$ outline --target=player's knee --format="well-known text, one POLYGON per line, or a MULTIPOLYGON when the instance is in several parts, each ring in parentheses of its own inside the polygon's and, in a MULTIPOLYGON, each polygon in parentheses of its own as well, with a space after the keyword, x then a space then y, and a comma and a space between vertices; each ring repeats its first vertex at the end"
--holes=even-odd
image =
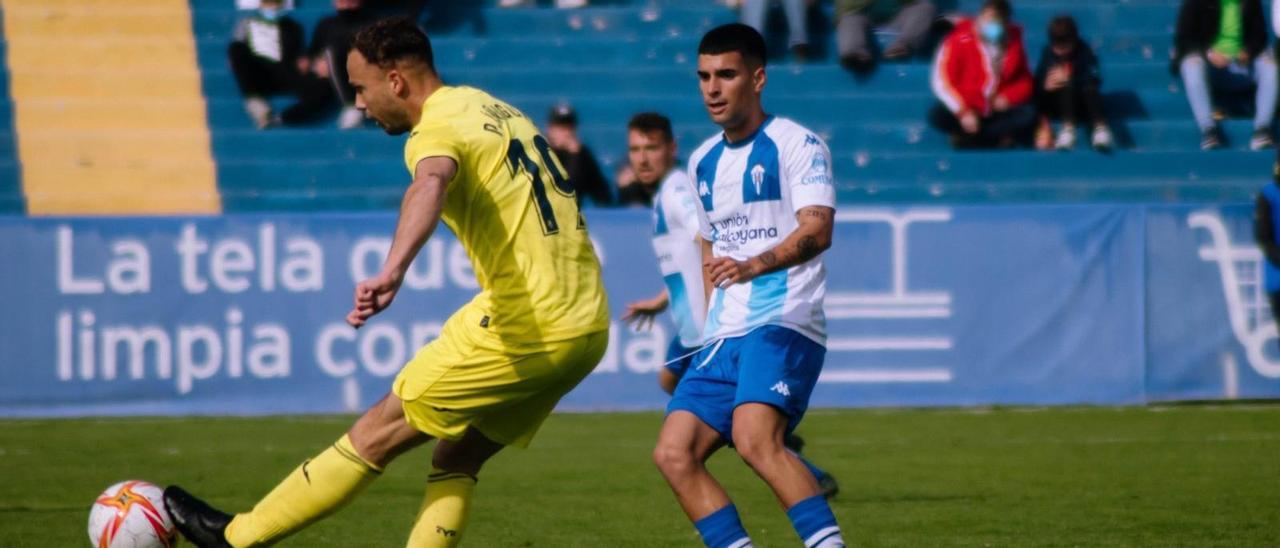
POLYGON ((497 451, 486 448, 478 448, 465 444, 441 443, 437 444, 432 456, 432 465, 434 469, 451 472, 463 473, 477 477, 485 462, 497 451))
POLYGON ((371 408, 355 422, 348 432, 349 439, 359 456, 378 466, 385 466, 399 454, 426 441, 425 435, 410 427, 404 419, 399 400, 389 395, 371 408))
POLYGON ((734 446, 740 457, 752 468, 758 468, 765 465, 772 460, 780 456, 784 449, 781 439, 775 439, 771 432, 758 432, 745 428, 734 428, 732 435, 734 446))
POLYGON ((470 428, 461 440, 440 440, 432 452, 432 465, 434 469, 451 472, 463 473, 476 476, 488 459, 502 450, 504 445, 494 441, 487 437, 475 428, 470 428))
POLYGON ((348 436, 358 455, 365 460, 378 466, 386 466, 389 462, 390 451, 387 443, 378 434, 377 430, 366 428, 362 428, 359 422, 348 431, 348 436))
POLYGON ((464 473, 473 476, 477 476, 484 463, 484 459, 479 458, 464 451, 443 451, 437 450, 432 457, 432 465, 433 469, 451 472, 464 473))
POLYGON ((659 443, 655 448, 653 454, 654 463, 666 477, 675 477, 685 474, 693 470, 697 464, 697 460, 688 448, 669 444, 659 443))

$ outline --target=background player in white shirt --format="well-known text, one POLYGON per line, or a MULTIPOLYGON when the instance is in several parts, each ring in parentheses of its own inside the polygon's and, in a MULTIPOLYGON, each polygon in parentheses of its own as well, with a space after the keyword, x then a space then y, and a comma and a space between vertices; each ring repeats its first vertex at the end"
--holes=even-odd
MULTIPOLYGON (((628 154, 629 166, 638 183, 657 188, 653 204, 653 225, 652 242, 665 288, 652 298, 629 303, 622 320, 631 321, 637 329, 648 329, 657 314, 670 309, 677 332, 670 342, 663 367, 659 372, 659 386, 671 395, 701 346, 706 307, 696 196, 686 173, 675 167, 677 148, 669 118, 654 112, 644 112, 633 116, 628 124, 628 154)), ((796 453, 819 482, 825 496, 834 496, 839 489, 835 478, 800 455, 805 441, 791 432, 784 440, 784 446, 796 453)))
POLYGON ((698 221, 695 196, 686 173, 675 167, 677 148, 668 118, 657 113, 647 112, 635 115, 628 124, 628 155, 629 165, 639 184, 655 185, 658 189, 653 202, 653 224, 652 243, 666 288, 653 298, 629 303, 622 319, 632 321, 637 328, 647 328, 658 314, 670 308, 677 332, 668 348, 666 365, 660 373, 659 383, 665 392, 672 393, 693 355, 701 346, 703 324, 706 312, 701 250, 698 241, 698 221))
POLYGON ((703 252, 704 285, 710 292, 710 305, 703 331, 704 348, 694 357, 693 367, 676 387, 654 454, 655 461, 708 547, 751 545, 731 500, 703 465, 708 457, 731 440, 743 460, 771 487, 807 548, 845 546, 838 525, 813 475, 783 444, 784 436, 795 428, 805 412, 825 357, 825 321, 822 308, 826 273, 819 255, 831 246, 835 196, 828 148, 817 136, 792 121, 765 115, 761 97, 766 81, 764 40, 757 31, 739 23, 711 29, 700 42, 697 71, 704 103, 712 120, 725 130, 699 147, 690 158, 703 252))

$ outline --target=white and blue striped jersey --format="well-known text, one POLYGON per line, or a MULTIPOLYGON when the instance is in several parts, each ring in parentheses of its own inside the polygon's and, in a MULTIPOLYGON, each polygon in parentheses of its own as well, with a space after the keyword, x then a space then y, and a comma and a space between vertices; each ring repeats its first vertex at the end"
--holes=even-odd
POLYGON ((677 328, 680 344, 688 349, 701 346, 703 326, 706 314, 705 291, 703 281, 701 247, 697 239, 699 231, 696 198, 687 174, 679 169, 672 169, 661 183, 653 205, 653 245, 670 299, 670 309, 677 328))
MULTIPOLYGON (((778 245, 797 228, 796 211, 811 206, 835 207, 835 193, 829 149, 815 134, 791 120, 770 116, 753 135, 737 143, 729 143, 721 134, 703 143, 689 158, 689 171, 694 178, 701 237, 713 243, 714 256, 744 261, 778 245)), ((740 336, 762 325, 776 325, 794 330, 825 346, 826 328, 823 307, 826 274, 821 255, 806 262, 721 289, 714 288, 704 330, 704 341, 740 336)))

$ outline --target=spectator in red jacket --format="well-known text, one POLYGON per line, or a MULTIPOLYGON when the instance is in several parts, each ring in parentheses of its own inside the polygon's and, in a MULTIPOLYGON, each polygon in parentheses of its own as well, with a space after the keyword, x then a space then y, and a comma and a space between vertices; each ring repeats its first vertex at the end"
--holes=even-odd
POLYGON ((993 146, 1007 147, 1019 142, 1028 143, 1036 118, 1036 111, 1032 101, 1034 85, 1022 39, 1021 27, 1010 22, 1011 8, 1008 0, 987 0, 976 18, 961 20, 946 38, 937 53, 931 75, 932 88, 939 101, 930 114, 931 123, 952 136, 953 144, 958 147, 993 146))

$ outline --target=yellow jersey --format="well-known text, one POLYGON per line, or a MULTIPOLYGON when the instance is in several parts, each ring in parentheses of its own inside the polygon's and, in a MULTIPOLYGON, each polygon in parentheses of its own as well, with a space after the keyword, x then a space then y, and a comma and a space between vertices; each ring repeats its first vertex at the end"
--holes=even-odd
POLYGON ((420 160, 439 155, 455 160, 458 170, 445 192, 442 219, 459 240, 471 260, 481 291, 450 320, 469 327, 468 334, 492 334, 502 346, 519 346, 570 339, 609 328, 609 314, 600 265, 579 210, 572 183, 534 124, 517 109, 476 88, 443 86, 429 96, 405 146, 405 162, 412 177, 420 160))

